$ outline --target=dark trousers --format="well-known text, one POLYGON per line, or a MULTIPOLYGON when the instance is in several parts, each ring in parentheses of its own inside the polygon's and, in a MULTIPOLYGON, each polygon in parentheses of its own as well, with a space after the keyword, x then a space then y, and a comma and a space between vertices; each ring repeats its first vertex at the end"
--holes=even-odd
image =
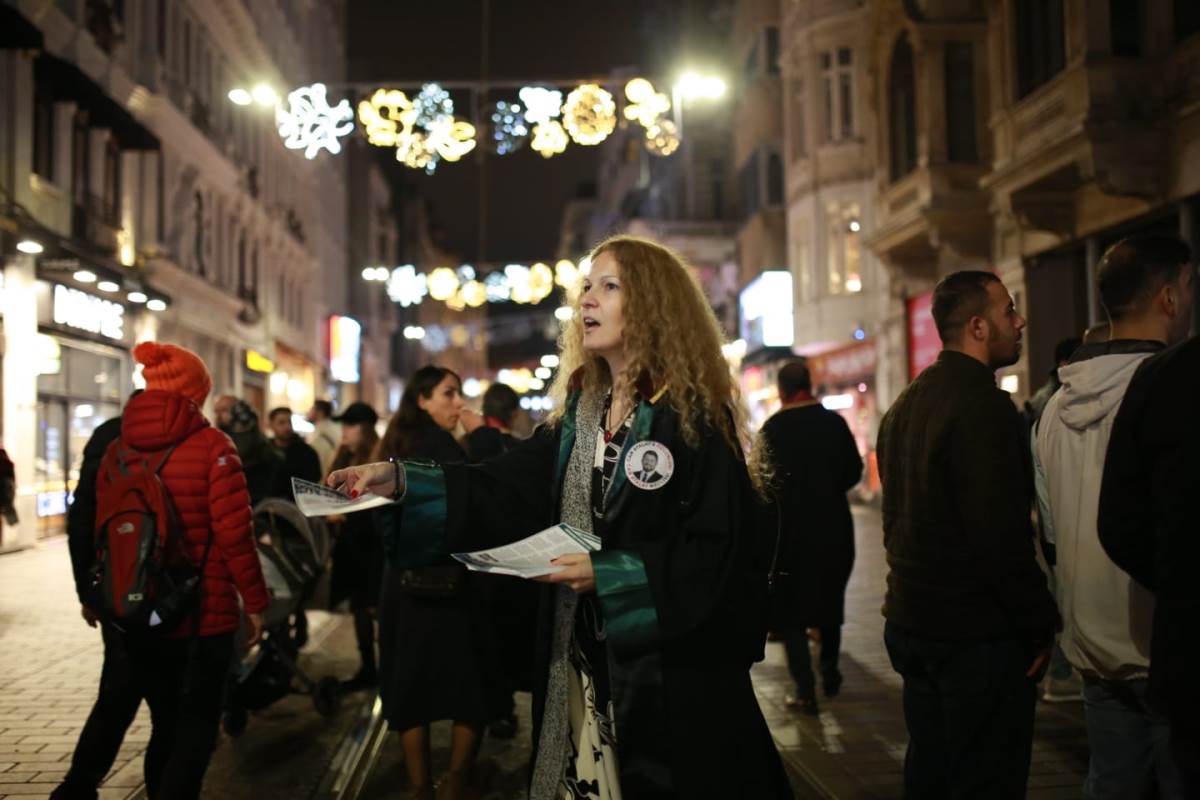
MULTIPOLYGON (((786 633, 784 642, 789 671, 797 689, 797 694, 803 698, 815 698, 815 676, 813 672, 809 641, 806 630, 802 629, 790 630, 786 633)), ((827 626, 818 628, 820 635, 820 651, 818 660, 823 682, 827 688, 832 684, 840 684, 841 676, 838 668, 841 640, 841 626, 827 626)))
POLYGON ((925 800, 944 798, 1025 798, 1031 756, 1037 679, 1024 677, 1034 657, 1029 644, 1014 640, 987 642, 943 642, 916 637, 888 623, 885 628, 885 643, 893 666, 903 679, 903 704, 909 740, 905 763, 905 798, 925 800))
POLYGON ((111 767, 140 701, 144 699, 150 708, 152 730, 144 761, 144 775, 149 799, 187 800, 197 797, 217 738, 225 683, 233 653, 233 633, 190 639, 169 639, 158 636, 120 634, 105 627, 106 652, 100 696, 82 732, 66 779, 52 796, 58 800, 96 797, 96 788, 111 767))
POLYGON ((134 679, 133 668, 128 652, 119 633, 109 625, 102 625, 101 630, 104 647, 104 658, 97 699, 82 730, 67 774, 62 783, 51 796, 55 800, 93 800, 98 796, 97 788, 111 769, 122 744, 125 733, 135 717, 142 698, 141 692, 134 679))

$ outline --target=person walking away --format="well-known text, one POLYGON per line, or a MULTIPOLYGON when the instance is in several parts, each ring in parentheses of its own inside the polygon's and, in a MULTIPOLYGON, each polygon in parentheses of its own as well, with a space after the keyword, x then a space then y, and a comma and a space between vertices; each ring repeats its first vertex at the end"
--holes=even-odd
MULTIPOLYGON (((494 715, 494 695, 489 691, 487 669, 496 663, 485 596, 476 577, 447 556, 419 568, 405 568, 390 558, 384 571, 380 601, 380 696, 390 729, 400 731, 406 767, 416 798, 432 797, 429 724, 446 719, 453 721, 449 770, 439 789, 439 797, 474 798, 473 773, 481 731, 494 715)), ((447 369, 428 365, 414 372, 376 450, 376 458, 416 459, 435 464, 462 464, 467 455, 452 435, 464 415, 460 376, 447 369)), ((482 421, 473 414, 467 423, 472 429, 482 421)))
MULTIPOLYGON (((355 691, 376 686, 378 682, 378 673, 376 651, 375 621, 378 611, 384 556, 381 542, 372 513, 361 511, 329 518, 330 523, 337 525, 334 550, 330 606, 335 607, 345 599, 349 600, 360 658, 360 667, 354 676, 342 683, 343 691, 355 691)), ((338 469, 370 463, 379 439, 375 428, 378 418, 376 412, 367 403, 357 402, 350 405, 339 419, 342 442, 332 468, 338 469)))
POLYGON ((268 423, 272 433, 271 443, 284 457, 284 474, 288 480, 290 498, 290 479, 294 477, 313 483, 320 483, 326 473, 322 470, 319 456, 315 449, 306 443, 296 434, 292 425, 292 409, 285 407, 279 407, 271 410, 268 416, 268 423))
POLYGON ((244 401, 225 394, 213 404, 219 427, 234 442, 244 471, 252 508, 266 498, 273 497, 292 499, 293 494, 285 472, 284 454, 272 446, 260 427, 258 414, 244 401))
POLYGON ((1025 426, 1008 394, 996 386, 994 370, 1018 361, 1024 323, 1003 283, 992 272, 964 271, 943 278, 934 289, 933 316, 943 347, 939 357, 904 390, 882 419, 877 446, 883 494, 883 530, 889 571, 884 605, 885 641, 891 662, 903 679, 904 714, 910 738, 905 763, 905 797, 1024 798, 1031 756, 1036 688, 1043 674, 1058 623, 1057 609, 1035 557, 1031 519, 1032 486, 1025 426))
POLYGON ((308 442, 318 454, 320 460, 322 476, 327 475, 331 470, 333 461, 339 451, 342 438, 338 425, 333 419, 333 406, 328 400, 315 400, 307 415, 308 421, 314 425, 314 430, 310 435, 308 442))
POLYGON ((1100 544, 1097 527, 1100 490, 1111 427, 1133 373, 1147 357, 1186 337, 1192 318, 1192 270, 1188 246, 1174 237, 1144 236, 1124 239, 1111 246, 1098 263, 1097 280, 1100 298, 1112 324, 1108 342, 1083 346, 1060 372, 1063 388, 1049 400, 1037 431, 1034 464, 1040 514, 1047 538, 1055 546, 1059 609, 1063 620, 1061 642, 1065 656, 1083 676, 1090 759, 1082 796, 1088 800, 1149 796, 1173 798, 1182 796, 1177 768, 1169 750, 1169 727, 1166 718, 1150 710, 1146 702, 1154 603, 1152 593, 1115 564, 1100 544))
POLYGON ((534 436, 482 465, 382 462, 332 473, 326 483, 354 496, 365 491, 404 500, 381 509, 385 546, 397 566, 422 566, 451 553, 509 544, 562 522, 591 533, 602 541, 600 550, 565 554, 547 565, 561 569, 535 580, 545 585, 539 616, 533 707, 531 800, 558 798, 746 797, 761 800, 792 797, 788 780, 750 683, 750 666, 765 653, 768 549, 755 526, 762 470, 746 463, 746 414, 723 354, 721 329, 693 274, 676 253, 650 240, 617 235, 591 250, 591 272, 569 291, 573 316, 563 327, 552 411, 534 436), (634 477, 646 449, 656 450, 664 479, 650 485, 634 477))
MULTIPOLYGON (((52 800, 95 800, 98 796, 98 787, 110 770, 141 702, 141 695, 133 679, 132 667, 119 632, 113 625, 101 621, 97 611, 89 607, 92 597, 90 573, 96 557, 96 484, 101 461, 106 450, 120 435, 122 416, 115 416, 96 427, 84 448, 79 475, 67 516, 67 534, 73 574, 83 620, 92 628, 100 627, 104 652, 97 699, 82 730, 68 771, 60 785, 51 793, 52 800)), ((130 399, 140 394, 142 390, 134 390, 130 399)))
POLYGON ((1099 500, 1098 529, 1100 542, 1114 562, 1154 594, 1155 604, 1151 629, 1149 674, 1145 705, 1168 721, 1171 750, 1181 773, 1183 798, 1200 798, 1200 681, 1200 638, 1196 633, 1196 617, 1200 604, 1200 585, 1195 574, 1200 555, 1194 499, 1200 496, 1200 473, 1195 456, 1200 450, 1200 420, 1194 412, 1200 400, 1200 337, 1193 337, 1184 343, 1145 360, 1132 379, 1112 427, 1099 500))
POLYGON ((782 637, 795 689, 785 697, 786 704, 813 715, 819 713, 807 628, 819 630, 822 683, 826 697, 836 697, 843 681, 839 660, 845 593, 855 557, 854 528, 847 492, 860 482, 864 465, 846 421, 837 413, 827 410, 813 397, 810 372, 803 362, 793 360, 780 368, 777 381, 783 408, 767 420, 758 436, 772 474, 771 495, 773 509, 764 536, 778 542, 774 573, 777 584, 772 600, 771 630, 782 637))
MULTIPOLYGON (((518 725, 513 694, 518 691, 532 691, 532 671, 540 588, 535 584, 506 576, 481 574, 473 576, 478 579, 487 595, 496 645, 494 649, 499 655, 499 668, 488 671, 489 682, 496 696, 496 718, 488 728, 489 735, 502 739, 510 739, 516 736, 518 725)), ((482 399, 483 423, 466 437, 465 444, 469 463, 478 464, 506 453, 518 444, 511 430, 519 409, 519 399, 515 391, 506 384, 494 383, 485 391, 482 399)))
POLYGON ((122 419, 120 440, 106 452, 97 481, 97 495, 103 499, 115 476, 139 460, 164 459, 158 473, 179 522, 184 554, 201 572, 197 604, 190 616, 168 630, 130 628, 122 635, 136 684, 150 709, 152 729, 145 760, 145 781, 151 800, 188 800, 198 796, 217 736, 224 687, 243 610, 247 614, 252 645, 261 637, 261 614, 269 601, 251 531, 249 500, 238 456, 229 438, 212 427, 199 411, 212 385, 206 367, 193 353, 175 345, 144 342, 134 348, 134 358, 143 365, 147 390, 127 403, 122 419))

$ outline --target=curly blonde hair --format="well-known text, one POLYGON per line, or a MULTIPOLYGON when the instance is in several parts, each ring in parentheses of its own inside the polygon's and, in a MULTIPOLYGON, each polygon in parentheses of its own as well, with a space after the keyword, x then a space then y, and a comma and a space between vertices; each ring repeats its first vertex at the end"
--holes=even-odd
MULTIPOLYGON (((721 349, 724 341, 718 321, 697 282, 678 254, 650 240, 620 234, 598 244, 590 254, 592 261, 607 252, 621 265, 623 342, 626 358, 623 380, 633 387, 644 374, 658 387, 667 389, 663 399, 678 415, 684 441, 693 448, 699 444, 699 427, 706 426, 720 432, 731 447, 745 454, 749 444, 748 425, 739 390, 721 349)), ((575 313, 560 335, 560 364, 551 392, 555 402, 550 421, 558 422, 564 413, 572 376, 582 368, 582 391, 602 392, 612 383, 606 361, 584 350, 582 316, 580 312, 580 286, 568 290, 568 301, 575 313)))

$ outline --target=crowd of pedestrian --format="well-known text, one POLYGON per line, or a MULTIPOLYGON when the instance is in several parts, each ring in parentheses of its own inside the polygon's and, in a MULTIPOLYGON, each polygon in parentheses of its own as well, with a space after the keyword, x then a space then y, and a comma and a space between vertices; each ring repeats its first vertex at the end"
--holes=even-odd
MULTIPOLYGON (((147 341, 133 350, 147 383, 89 441, 68 517, 69 547, 82 618, 101 632, 105 652, 98 696, 56 798, 95 798, 142 700, 153 720, 144 774, 150 798, 197 798, 215 742, 231 663, 261 636, 267 597, 252 508, 292 496, 292 479, 324 483, 355 498, 368 491, 400 502, 327 519, 334 536, 328 605, 349 605, 360 661, 342 691, 378 690, 388 728, 398 733, 413 798, 472 798, 481 737, 518 735, 513 692, 533 693, 530 798, 791 797, 791 791, 748 678, 768 636, 783 643, 793 687, 786 705, 811 716, 841 691, 840 642, 856 540, 848 493, 862 480, 863 458, 844 418, 821 404, 803 359, 778 369, 780 410, 752 437, 722 350, 719 325, 694 279, 675 253, 647 240, 616 236, 593 250, 591 270, 571 297, 549 417, 531 436, 518 438, 518 396, 501 383, 487 389, 479 415, 466 407, 459 375, 436 365, 415 371, 387 425, 368 403, 313 403, 307 441, 291 407, 260 414, 248 401, 224 394, 202 415, 213 383, 203 362, 184 348, 147 341), (600 538, 602 549, 555 558, 552 573, 531 581, 470 572, 449 554, 506 544, 561 522, 600 538), (450 770, 437 777, 430 756, 430 724, 451 722, 450 770)), ((910 739, 904 764, 906 798, 1025 797, 1039 691, 1049 700, 1083 700, 1091 756, 1085 798, 1200 797, 1200 651, 1194 618, 1200 594, 1192 574, 1200 557, 1191 499, 1200 495, 1199 340, 1191 337, 1195 268, 1187 245, 1170 237, 1138 237, 1114 244, 1099 262, 1096 287, 1108 321, 1057 345, 1053 372, 1020 413, 994 375, 1020 358, 1025 322, 1004 283, 991 271, 954 272, 937 283, 931 311, 944 348, 883 416, 876 441, 887 565, 884 645, 903 682, 902 704, 910 739)), ((299 638, 307 629, 302 607, 293 621, 299 638)))

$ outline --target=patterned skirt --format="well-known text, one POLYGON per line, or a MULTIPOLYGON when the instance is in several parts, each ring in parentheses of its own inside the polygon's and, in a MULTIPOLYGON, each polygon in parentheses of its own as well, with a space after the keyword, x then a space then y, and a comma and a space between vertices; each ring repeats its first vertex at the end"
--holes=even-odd
POLYGON ((567 764, 558 795, 561 800, 621 800, 616 743, 616 733, 612 702, 608 701, 603 710, 597 708, 597 689, 593 672, 576 640, 572 646, 568 698, 569 735, 567 742, 567 764))

